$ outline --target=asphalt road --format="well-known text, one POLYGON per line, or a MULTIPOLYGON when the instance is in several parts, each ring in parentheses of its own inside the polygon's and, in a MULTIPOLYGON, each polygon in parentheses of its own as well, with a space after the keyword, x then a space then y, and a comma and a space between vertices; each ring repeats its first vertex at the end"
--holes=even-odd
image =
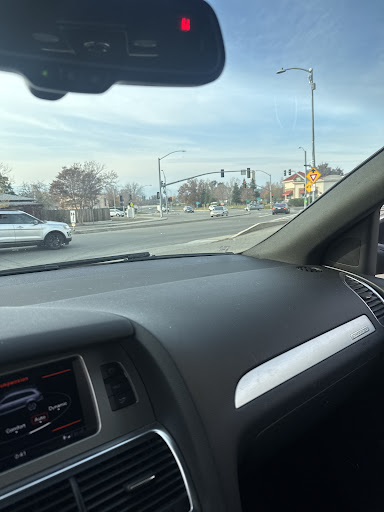
MULTIPOLYGON (((103 256, 147 251, 152 254, 161 253, 174 253, 177 246, 177 252, 183 252, 183 246, 188 247, 191 253, 191 244, 196 247, 196 252, 201 252, 198 248, 199 244, 214 241, 226 236, 235 234, 257 223, 268 222, 285 216, 274 216, 268 211, 255 211, 248 213, 239 210, 230 212, 228 217, 210 218, 208 212, 200 212, 192 214, 169 215, 168 219, 154 222, 128 229, 78 234, 74 233, 72 242, 61 250, 51 251, 41 248, 35 247, 0 249, 0 269, 12 268, 103 256)), ((285 217, 291 218, 294 213, 285 217)))

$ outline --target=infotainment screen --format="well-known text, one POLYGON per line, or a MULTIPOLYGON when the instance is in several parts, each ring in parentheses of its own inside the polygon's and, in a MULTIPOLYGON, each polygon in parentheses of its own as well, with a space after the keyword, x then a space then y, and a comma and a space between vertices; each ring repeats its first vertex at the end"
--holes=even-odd
POLYGON ((95 411, 91 399, 89 387, 80 358, 75 357, 0 376, 0 472, 63 447, 95 433, 97 429, 97 421, 95 411))

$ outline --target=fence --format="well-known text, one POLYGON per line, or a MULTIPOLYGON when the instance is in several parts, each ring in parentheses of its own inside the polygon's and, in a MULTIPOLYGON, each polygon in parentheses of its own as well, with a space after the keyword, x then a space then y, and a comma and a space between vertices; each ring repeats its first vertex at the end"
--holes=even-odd
MULTIPOLYGON (((92 222, 107 221, 111 220, 109 208, 101 208, 99 209, 93 209, 75 210, 76 214, 76 223, 92 222)), ((47 220, 60 222, 71 223, 70 210, 43 210, 41 218, 43 220, 47 220)))

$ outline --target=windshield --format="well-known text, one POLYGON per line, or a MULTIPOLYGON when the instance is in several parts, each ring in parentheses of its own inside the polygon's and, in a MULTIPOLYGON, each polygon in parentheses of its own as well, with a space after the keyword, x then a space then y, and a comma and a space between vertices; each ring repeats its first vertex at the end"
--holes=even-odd
POLYGON ((216 81, 201 87, 165 87, 115 86, 101 95, 69 94, 57 101, 44 101, 30 94, 22 77, 9 73, 1 73, 1 90, 0 231, 0 270, 11 268, 145 251, 156 255, 245 251, 280 229, 342 179, 345 175, 382 145, 381 120, 383 59, 382 27, 383 9, 381 2, 314 1, 226 2, 211 0, 210 4, 216 12, 222 29, 227 62, 222 74, 216 81), (287 215, 273 216, 273 207, 288 207, 287 215), (221 216, 211 216, 212 209, 227 211, 221 216), (314 175, 315 184, 305 176, 310 172, 314 175), (28 214, 43 221, 35 224, 28 214))

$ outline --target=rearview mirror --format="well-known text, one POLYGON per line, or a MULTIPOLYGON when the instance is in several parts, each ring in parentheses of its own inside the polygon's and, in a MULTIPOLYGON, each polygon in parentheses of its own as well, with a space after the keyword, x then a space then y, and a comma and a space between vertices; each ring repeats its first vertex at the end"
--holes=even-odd
POLYGON ((218 21, 211 7, 202 0, 107 0, 67 0, 63 2, 42 0, 2 0, 0 4, 0 69, 20 74, 25 77, 31 90, 35 95, 48 99, 57 99, 69 92, 92 93, 102 93, 114 84, 193 86, 205 84, 216 79, 223 70, 225 58, 223 41, 218 21))

